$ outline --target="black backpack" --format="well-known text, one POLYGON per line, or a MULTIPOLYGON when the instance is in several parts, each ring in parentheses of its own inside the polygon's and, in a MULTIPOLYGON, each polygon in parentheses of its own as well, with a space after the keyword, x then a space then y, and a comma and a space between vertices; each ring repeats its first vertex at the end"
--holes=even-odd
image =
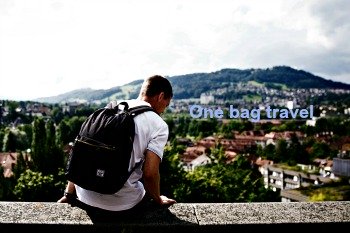
POLYGON ((104 194, 113 194, 120 190, 131 174, 139 164, 129 171, 128 171, 134 139, 135 133, 134 117, 137 115, 146 111, 155 111, 149 106, 138 106, 130 109, 127 102, 122 102, 114 107, 110 106, 105 108, 98 109, 88 117, 82 125, 79 133, 71 149, 66 168, 65 174, 68 180, 85 189, 104 194), (120 105, 124 105, 123 109, 118 108, 120 105))

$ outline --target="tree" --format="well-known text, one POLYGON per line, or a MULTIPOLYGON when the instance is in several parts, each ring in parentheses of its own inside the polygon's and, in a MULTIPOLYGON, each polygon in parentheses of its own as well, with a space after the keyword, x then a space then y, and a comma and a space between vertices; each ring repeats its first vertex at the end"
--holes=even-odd
POLYGON ((250 163, 243 156, 239 156, 233 163, 227 164, 220 162, 198 167, 192 172, 188 173, 187 177, 190 183, 183 192, 181 197, 183 202, 204 202, 208 203, 219 202, 245 202, 276 201, 280 196, 276 193, 273 194, 271 190, 265 189, 262 177, 260 173, 257 169, 252 167, 250 163))
POLYGON ((16 137, 14 133, 11 129, 7 128, 5 132, 4 140, 3 144, 3 148, 2 150, 6 152, 15 152, 16 150, 17 145, 16 144, 16 137))
POLYGON ((2 166, 0 166, 0 200, 9 201, 14 200, 14 197, 12 191, 14 187, 15 181, 16 180, 12 177, 6 178, 4 176, 4 170, 2 166))
POLYGON ((4 145, 4 141, 5 133, 3 129, 2 128, 1 126, 0 131, 0 150, 3 151, 4 147, 3 149, 4 145))
POLYGON ((316 127, 316 132, 320 133, 323 132, 328 132, 330 130, 330 126, 329 122, 327 118, 321 117, 323 118, 319 118, 316 122, 315 129, 316 127))
POLYGON ((176 137, 175 130, 175 123, 173 119, 173 117, 167 117, 166 119, 165 117, 165 121, 167 124, 169 129, 169 133, 168 140, 171 141, 176 137))
POLYGON ((176 135, 178 135, 182 137, 185 137, 189 130, 189 125, 190 119, 188 117, 180 116, 178 119, 177 127, 175 133, 176 131, 176 135))
POLYGON ((233 131, 237 131, 242 132, 244 127, 243 123, 241 121, 237 120, 231 120, 226 124, 222 124, 220 129, 220 133, 222 133, 225 138, 232 138, 233 136, 233 131))
POLYGON ((199 136, 199 125, 198 120, 191 120, 188 127, 188 134, 195 137, 199 136))
POLYGON ((233 163, 227 164, 222 148, 215 148, 211 150, 210 155, 213 163, 197 167, 194 171, 186 172, 183 168, 179 158, 178 148, 173 145, 169 145, 165 150, 160 172, 161 172, 161 183, 162 193, 173 197, 179 202, 242 202, 265 201, 276 201, 280 199, 279 194, 265 188, 262 177, 259 171, 248 162, 245 157, 239 156, 233 163))
POLYGON ((275 161, 276 159, 276 155, 275 144, 274 146, 271 142, 271 144, 269 144, 265 146, 263 154, 266 156, 266 159, 275 161))
POLYGON ((64 115, 61 108, 58 106, 54 106, 52 110, 52 118, 57 125, 64 119, 64 115))
POLYGON ((61 144, 59 145, 62 146, 71 142, 70 133, 70 129, 66 121, 64 119, 63 122, 62 120, 58 126, 57 133, 57 144, 61 144))
POLYGON ((5 118, 5 122, 7 123, 11 123, 15 121, 19 116, 19 113, 15 110, 19 107, 19 103, 15 101, 7 101, 8 113, 5 118))
POLYGON ((6 152, 15 152, 18 150, 23 150, 27 149, 30 143, 28 142, 28 138, 25 132, 17 128, 6 128, 5 133, 3 140, 3 146, 2 150, 6 152))
POLYGON ((40 172, 35 172, 28 169, 18 178, 16 186, 14 188, 14 194, 19 201, 56 201, 62 194, 63 189, 65 184, 62 182, 57 182, 57 178, 55 178, 52 174, 45 176, 40 172))
POLYGON ((56 129, 54 124, 52 120, 48 120, 46 123, 46 130, 47 140, 46 144, 47 148, 47 159, 48 157, 47 163, 44 169, 45 170, 42 170, 43 174, 57 174, 59 168, 64 166, 63 165, 64 161, 63 156, 63 152, 59 148, 56 143, 56 129))
POLYGON ((19 178, 22 173, 26 171, 27 167, 27 164, 25 160, 22 152, 18 152, 20 153, 17 153, 17 156, 16 163, 12 170, 14 175, 15 180, 16 179, 19 178))
POLYGON ((331 151, 329 145, 323 142, 315 142, 312 146, 311 155, 312 159, 319 158, 323 159, 329 157, 330 157, 331 151))
POLYGON ((300 127, 302 132, 308 136, 308 137, 313 136, 315 135, 316 131, 314 126, 304 125, 300 127))
POLYGON ((243 130, 247 131, 255 129, 254 128, 254 126, 252 122, 248 120, 244 120, 243 123, 243 130))
POLYGON ((18 128, 17 128, 10 129, 14 135, 15 139, 16 149, 15 151, 21 150, 25 150, 29 148, 30 146, 30 141, 29 143, 28 138, 26 132, 21 130, 18 128))
POLYGON ((288 148, 288 163, 293 166, 297 164, 296 163, 308 164, 309 162, 309 157, 304 147, 300 144, 299 140, 295 134, 292 134, 291 137, 291 142, 288 148))
POLYGON ((177 199, 181 198, 182 190, 186 187, 188 183, 187 181, 185 172, 181 164, 179 157, 179 152, 178 154, 179 147, 174 145, 170 145, 165 147, 163 158, 160 167, 161 181, 161 193, 167 196, 173 196, 177 199))
POLYGON ((31 154, 32 162, 32 166, 33 171, 45 171, 46 164, 49 158, 48 159, 47 152, 46 136, 45 121, 41 118, 36 118, 33 123, 33 135, 32 150, 31 154))
POLYGON ((33 131, 33 127, 32 124, 24 124, 20 126, 19 125, 18 129, 23 132, 25 133, 25 145, 22 147, 25 149, 31 148, 32 138, 33 131))
POLYGON ((288 161, 288 149, 287 151, 288 144, 285 139, 280 139, 277 141, 275 157, 274 160, 274 162, 278 163, 279 162, 284 162, 288 161))
POLYGON ((217 120, 213 118, 214 119, 204 120, 199 120, 195 119, 190 121, 188 129, 188 134, 190 134, 192 136, 197 137, 200 135, 202 136, 199 138, 205 137, 211 135, 216 132, 217 132, 218 124, 217 120))
POLYGON ((74 141, 75 138, 79 133, 81 126, 86 119, 87 117, 84 116, 80 117, 74 116, 67 121, 67 125, 68 125, 70 130, 69 131, 69 138, 70 142, 74 141))

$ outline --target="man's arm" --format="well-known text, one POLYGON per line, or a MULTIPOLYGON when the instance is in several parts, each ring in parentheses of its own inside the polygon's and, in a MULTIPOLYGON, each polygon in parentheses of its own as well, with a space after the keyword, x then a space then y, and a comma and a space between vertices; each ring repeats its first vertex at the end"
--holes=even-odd
POLYGON ((145 162, 143 168, 143 176, 144 184, 147 194, 157 203, 161 205, 171 205, 175 203, 176 203, 176 201, 172 199, 167 198, 166 196, 160 195, 160 181, 159 166, 161 161, 158 155, 153 152, 147 149, 145 157, 145 162))
POLYGON ((66 188, 64 192, 64 196, 57 201, 57 202, 61 203, 65 203, 69 202, 69 198, 75 196, 75 188, 74 183, 73 183, 69 181, 68 182, 66 188))

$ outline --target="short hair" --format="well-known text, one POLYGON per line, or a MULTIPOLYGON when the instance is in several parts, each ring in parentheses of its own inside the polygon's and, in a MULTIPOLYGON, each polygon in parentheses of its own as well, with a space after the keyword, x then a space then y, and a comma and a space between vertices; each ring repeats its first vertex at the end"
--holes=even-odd
POLYGON ((152 97, 162 92, 164 92, 164 96, 166 99, 174 97, 173 96, 173 92, 171 84, 168 79, 162 76, 158 75, 154 75, 144 80, 140 91, 140 95, 143 96, 152 97))

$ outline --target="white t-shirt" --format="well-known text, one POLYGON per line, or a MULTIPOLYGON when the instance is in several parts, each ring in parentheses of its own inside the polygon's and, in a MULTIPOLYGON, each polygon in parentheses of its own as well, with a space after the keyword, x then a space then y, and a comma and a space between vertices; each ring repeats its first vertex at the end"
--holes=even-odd
MULTIPOLYGON (((151 111, 147 111, 139 115, 134 118, 135 126, 135 136, 131 158, 129 166, 129 170, 142 160, 143 163, 146 150, 150 150, 156 154, 162 159, 164 147, 168 139, 168 127, 164 120, 157 114, 151 111)), ((114 194, 109 195, 97 193, 93 191, 86 190, 76 185, 75 186, 78 199, 88 205, 111 211, 119 211, 129 209, 133 207, 141 201, 145 194, 145 190, 143 184, 139 181, 142 176, 142 166, 139 166, 131 175, 121 190, 114 194)), ((127 100, 129 107, 132 107, 140 105, 150 105, 149 103, 139 100, 127 100)))

